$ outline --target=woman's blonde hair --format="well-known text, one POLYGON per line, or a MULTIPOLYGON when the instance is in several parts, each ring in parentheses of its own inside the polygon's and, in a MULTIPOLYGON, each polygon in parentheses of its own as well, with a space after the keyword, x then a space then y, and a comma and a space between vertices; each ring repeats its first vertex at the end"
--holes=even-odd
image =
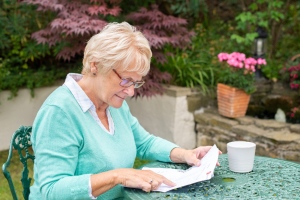
POLYGON ((137 31, 135 27, 126 22, 120 23, 110 23, 105 26, 101 32, 93 36, 87 43, 84 53, 83 64, 83 68, 82 73, 85 74, 90 73, 90 63, 94 61, 98 68, 98 72, 102 73, 106 73, 112 69, 118 69, 122 72, 123 71, 134 71, 143 76, 145 76, 149 71, 152 54, 148 40, 144 36, 140 31, 137 31))

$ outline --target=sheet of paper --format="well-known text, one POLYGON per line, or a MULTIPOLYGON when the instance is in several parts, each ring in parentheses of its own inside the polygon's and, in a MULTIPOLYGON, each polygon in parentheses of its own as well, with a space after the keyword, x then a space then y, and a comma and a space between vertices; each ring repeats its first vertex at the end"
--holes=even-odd
POLYGON ((177 188, 192 184, 198 182, 211 179, 212 178, 214 174, 214 170, 216 166, 217 160, 218 162, 219 149, 214 145, 201 160, 201 165, 198 167, 194 166, 189 168, 189 169, 184 170, 165 168, 152 168, 144 167, 143 170, 151 170, 155 172, 164 176, 170 180, 176 183, 176 186, 172 187, 163 184, 154 191, 157 191, 166 192, 177 188))

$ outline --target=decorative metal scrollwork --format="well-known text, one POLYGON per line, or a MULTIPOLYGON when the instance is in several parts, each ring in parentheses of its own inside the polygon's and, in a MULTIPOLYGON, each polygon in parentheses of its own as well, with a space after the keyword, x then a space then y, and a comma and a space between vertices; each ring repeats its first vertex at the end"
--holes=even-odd
POLYGON ((3 173, 9 184, 13 199, 16 200, 18 199, 16 193, 14 185, 10 174, 8 170, 7 170, 10 164, 10 162, 12 158, 13 150, 17 150, 20 160, 23 165, 23 169, 21 178, 21 182, 23 187, 23 196, 25 200, 27 200, 29 196, 30 190, 30 184, 32 179, 30 178, 29 177, 29 173, 27 161, 30 159, 34 162, 35 156, 28 150, 32 147, 31 138, 30 140, 32 128, 31 126, 22 126, 13 134, 9 150, 9 153, 7 161, 3 164, 2 169, 3 173))

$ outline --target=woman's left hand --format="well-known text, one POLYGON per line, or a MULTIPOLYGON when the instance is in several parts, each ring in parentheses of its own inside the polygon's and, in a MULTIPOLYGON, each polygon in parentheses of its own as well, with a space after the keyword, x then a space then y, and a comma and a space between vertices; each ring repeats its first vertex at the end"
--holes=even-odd
MULTIPOLYGON (((201 160, 211 148, 213 146, 202 146, 192 150, 188 150, 180 148, 174 148, 171 152, 171 156, 170 156, 172 161, 178 163, 186 163, 193 166, 200 166, 201 162, 201 160)), ((218 162, 215 164, 219 166, 219 162, 218 162)), ((220 152, 219 150, 219 154, 222 154, 221 150, 220 152)))
MULTIPOLYGON (((186 150, 185 155, 184 153, 184 158, 187 164, 194 166, 200 166, 201 162, 201 160, 211 148, 213 146, 202 146, 204 147, 199 147, 195 149, 191 150, 186 150)), ((219 154, 222 154, 221 150, 220 152, 219 150, 219 154)), ((219 162, 217 164, 219 167, 219 162)))

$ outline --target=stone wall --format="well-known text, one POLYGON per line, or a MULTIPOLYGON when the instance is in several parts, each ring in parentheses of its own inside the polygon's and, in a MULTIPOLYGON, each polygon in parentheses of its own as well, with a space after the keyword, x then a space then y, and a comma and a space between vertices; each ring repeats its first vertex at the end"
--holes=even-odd
MULTIPOLYGON (((219 115, 217 109, 217 99, 215 95, 205 96, 198 96, 190 97, 189 107, 198 108, 194 113, 195 125, 195 129, 197 137, 197 146, 210 145, 216 144, 225 154, 226 152, 226 144, 232 141, 241 140, 253 142, 257 144, 256 155, 283 159, 300 162, 300 124, 295 124, 279 122, 273 119, 260 119, 247 115, 244 117, 233 119, 219 115)), ((251 100, 249 105, 256 106, 256 105, 265 106, 264 103, 271 99, 290 99, 290 101, 298 95, 298 92, 292 91, 285 85, 278 83, 274 83, 267 81, 259 81, 257 84, 257 92, 251 95, 251 100)), ((272 109, 275 110, 285 105, 275 104, 272 109)))
POLYGON ((234 119, 223 117, 219 115, 216 109, 204 109, 204 112, 195 112, 194 116, 196 125, 197 143, 198 146, 212 145, 215 144, 219 147, 222 152, 226 153, 226 145, 228 142, 240 140, 253 142, 256 143, 256 155, 283 159, 300 162, 300 125, 278 122, 274 120, 269 120, 259 119, 247 116, 234 119))

